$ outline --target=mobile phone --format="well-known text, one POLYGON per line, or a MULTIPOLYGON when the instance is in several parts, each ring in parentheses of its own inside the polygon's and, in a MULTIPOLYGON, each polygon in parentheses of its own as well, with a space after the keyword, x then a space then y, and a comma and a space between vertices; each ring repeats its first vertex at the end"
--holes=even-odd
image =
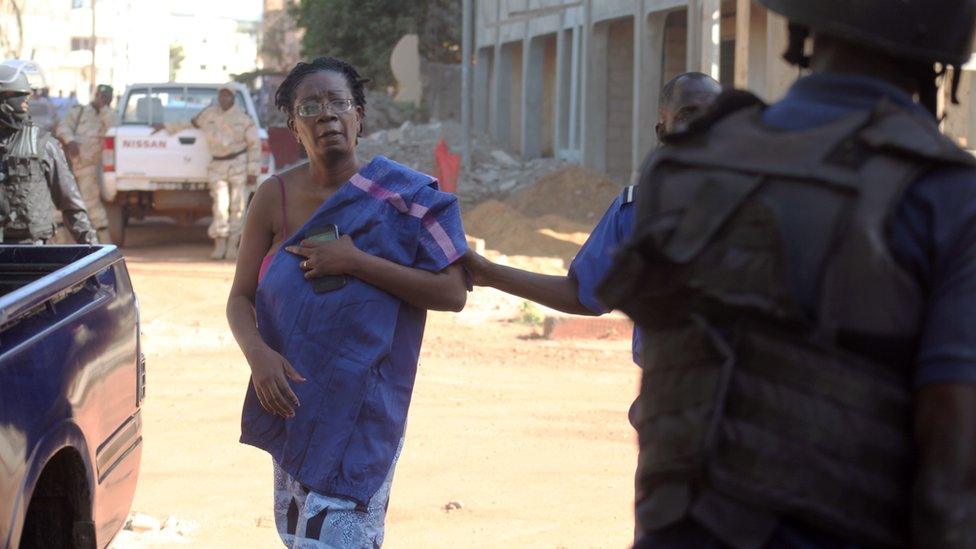
MULTIPOLYGON (((347 278, 343 275, 330 275, 309 280, 313 286, 314 293, 324 293, 336 290, 345 286, 347 278)), ((339 232, 338 227, 334 224, 326 224, 321 226, 312 227, 307 230, 305 234, 305 239, 312 241, 331 241, 339 239, 339 232)))

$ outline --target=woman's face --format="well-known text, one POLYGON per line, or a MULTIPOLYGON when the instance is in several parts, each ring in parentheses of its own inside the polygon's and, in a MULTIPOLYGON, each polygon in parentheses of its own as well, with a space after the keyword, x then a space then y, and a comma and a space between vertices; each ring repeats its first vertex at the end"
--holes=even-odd
POLYGON ((288 124, 290 129, 306 150, 308 156, 338 158, 351 155, 355 150, 364 112, 361 106, 356 105, 348 82, 343 74, 333 71, 318 71, 305 76, 296 89, 295 98, 288 124), (317 115, 301 116, 303 104, 309 112, 317 103, 319 107, 317 115), (345 112, 341 112, 343 101, 351 102, 351 108, 345 112))

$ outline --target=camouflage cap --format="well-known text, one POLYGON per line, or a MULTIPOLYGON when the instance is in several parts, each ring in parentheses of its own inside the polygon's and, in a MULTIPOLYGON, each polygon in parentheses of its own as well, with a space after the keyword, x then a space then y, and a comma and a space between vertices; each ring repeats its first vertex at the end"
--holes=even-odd
POLYGON ((107 93, 114 94, 114 89, 111 85, 101 84, 96 87, 96 94, 107 93))

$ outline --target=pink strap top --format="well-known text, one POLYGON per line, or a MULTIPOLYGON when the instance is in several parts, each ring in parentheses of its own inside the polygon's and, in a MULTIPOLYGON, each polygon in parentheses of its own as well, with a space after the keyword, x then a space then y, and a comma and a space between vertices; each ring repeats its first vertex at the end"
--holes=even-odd
MULTIPOLYGON (((278 180, 281 197, 282 219, 283 235, 282 242, 288 239, 289 233, 287 222, 286 195, 285 186, 282 178, 276 174, 274 177, 278 180)), ((264 276, 274 256, 278 250, 274 249, 263 258, 259 272, 259 282, 264 276)))

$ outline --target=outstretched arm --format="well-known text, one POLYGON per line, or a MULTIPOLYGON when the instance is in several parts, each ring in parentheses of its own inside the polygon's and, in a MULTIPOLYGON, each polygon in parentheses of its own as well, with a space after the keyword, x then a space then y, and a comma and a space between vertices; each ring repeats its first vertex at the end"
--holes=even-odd
POLYGON ((598 314, 580 303, 578 296, 578 284, 575 278, 568 276, 559 276, 545 275, 497 264, 472 251, 468 251, 463 258, 463 264, 470 274, 475 285, 493 287, 497 289, 541 304, 547 307, 571 314, 594 316, 598 314))
POLYGON ((915 427, 919 461, 913 500, 913 528, 914 540, 917 547, 948 548, 976 547, 976 384, 946 384, 930 385, 921 389, 916 398, 915 427))
POLYGON ((375 286, 414 306, 430 310, 461 311, 466 303, 466 287, 462 269, 456 264, 449 266, 440 273, 404 266, 359 250, 347 234, 338 240, 326 242, 304 241, 298 246, 287 247, 287 251, 308 258, 300 264, 305 270, 305 279, 334 275, 349 275, 375 286))

